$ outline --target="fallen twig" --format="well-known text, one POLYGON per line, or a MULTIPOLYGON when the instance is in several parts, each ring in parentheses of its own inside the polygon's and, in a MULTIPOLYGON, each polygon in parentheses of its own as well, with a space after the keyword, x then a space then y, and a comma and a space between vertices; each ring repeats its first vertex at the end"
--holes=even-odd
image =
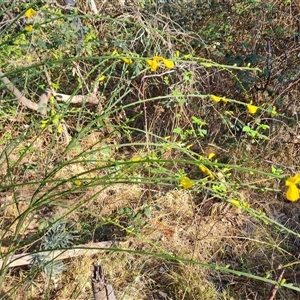
POLYGON ((278 268, 279 273, 276 278, 276 281, 279 283, 277 284, 272 287, 267 299, 268 300, 274 300, 276 296, 278 289, 279 286, 278 285, 281 281, 283 277, 285 271, 286 270, 282 269, 282 265, 279 265, 278 268))
POLYGON ((30 100, 23 95, 13 84, 8 78, 4 76, 4 74, 0 69, 0 75, 2 78, 2 80, 6 86, 8 90, 12 92, 19 102, 23 105, 32 110, 39 111, 42 115, 46 115, 46 110, 48 101, 51 95, 48 94, 48 90, 47 90, 40 96, 40 100, 39 103, 35 103, 30 100))
POLYGON ((4 74, 0 69, 0 76, 3 82, 6 86, 8 90, 12 92, 16 98, 21 104, 30 109, 38 112, 42 114, 42 115, 46 115, 47 111, 47 105, 49 100, 52 95, 57 99, 57 101, 73 103, 85 103, 83 102, 94 104, 99 104, 100 99, 96 96, 96 88, 93 93, 89 95, 69 95, 55 92, 51 89, 47 88, 44 92, 39 98, 39 102, 37 103, 34 102, 25 97, 4 74))
POLYGON ((109 248, 114 245, 114 241, 106 241, 104 242, 93 243, 86 245, 77 245, 75 249, 61 250, 43 251, 35 253, 28 253, 18 254, 14 255, 7 259, 0 259, 0 269, 2 268, 4 261, 7 268, 33 264, 37 259, 37 258, 42 259, 46 261, 57 260, 61 260, 65 259, 79 256, 87 254, 91 255, 96 253, 103 248, 109 248))

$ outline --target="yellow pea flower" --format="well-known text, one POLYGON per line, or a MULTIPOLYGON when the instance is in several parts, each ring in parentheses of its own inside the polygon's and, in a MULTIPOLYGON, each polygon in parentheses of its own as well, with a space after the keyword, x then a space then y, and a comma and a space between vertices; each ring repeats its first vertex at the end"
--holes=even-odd
POLYGON ((27 18, 31 18, 37 14, 37 12, 33 9, 32 8, 28 9, 25 13, 25 15, 27 18))
POLYGON ((249 208, 250 206, 250 204, 246 202, 242 202, 242 206, 245 208, 249 208))
POLYGON ((232 199, 228 201, 233 205, 237 207, 240 207, 240 202, 239 201, 235 199, 232 199))
POLYGON ((142 159, 138 156, 133 156, 131 159, 132 162, 137 162, 141 160, 142 159))
POLYGON ((115 48, 112 53, 113 57, 114 56, 118 55, 118 52, 115 48))
POLYGON ((57 114, 56 114, 53 119, 52 122, 54 125, 59 125, 60 121, 60 116, 57 114))
POLYGON ((223 97, 219 97, 215 95, 210 95, 211 99, 215 102, 220 102, 222 98, 223 97))
POLYGON ((276 115, 277 115, 276 107, 274 105, 273 108, 271 112, 271 115, 275 116, 276 115))
POLYGON ((52 55, 53 55, 55 59, 59 59, 60 57, 57 53, 53 52, 52 51, 52 55))
POLYGON ((82 181, 78 180, 75 180, 74 183, 74 185, 79 186, 83 185, 82 184, 82 181))
POLYGON ((158 60, 154 60, 155 59, 151 60, 146 60, 146 63, 150 66, 150 70, 153 72, 156 71, 159 66, 158 62, 156 61, 158 60))
POLYGON ((225 97, 222 97, 221 100, 222 102, 227 103, 228 101, 229 100, 225 97))
POLYGON ((234 199, 230 199, 229 202, 233 205, 239 208, 250 208, 250 204, 246 202, 241 201, 234 199))
POLYGON ((249 113, 251 114, 255 114, 257 112, 258 108, 257 106, 251 104, 247 104, 247 108, 249 113))
POLYGON ((292 177, 287 178, 285 185, 288 186, 288 189, 286 193, 286 198, 290 201, 294 202, 298 200, 300 197, 300 193, 298 188, 297 185, 300 181, 300 173, 298 174, 296 174, 292 177))
POLYGON ((192 54, 187 54, 183 56, 185 58, 183 59, 188 59, 192 57, 192 54))
POLYGON ((60 133, 64 132, 63 131, 63 127, 62 124, 59 124, 57 128, 57 132, 60 133))
POLYGON ((201 172, 205 175, 210 177, 211 180, 214 180, 215 178, 211 171, 205 166, 203 165, 199 165, 199 168, 201 172))
POLYGON ((101 82, 105 80, 106 76, 104 75, 103 75, 97 80, 101 82))
POLYGON ((286 193, 286 197, 289 201, 293 202, 297 201, 300 197, 300 195, 299 190, 295 184, 291 184, 288 189, 286 193))
POLYGON ((166 59, 163 59, 163 62, 166 68, 170 69, 174 68, 174 62, 166 59))
POLYGON ((208 159, 210 160, 216 155, 214 154, 216 153, 212 152, 208 154, 208 159))
POLYGON ((29 25, 25 27, 25 31, 30 32, 28 33, 32 32, 33 28, 33 26, 31 25, 29 25))
POLYGON ((188 189, 191 188, 194 184, 194 182, 186 176, 182 176, 184 177, 181 177, 180 182, 180 187, 181 185, 184 189, 188 189))
POLYGON ((296 174, 292 177, 287 178, 285 183, 287 187, 288 186, 295 184, 293 185, 295 185, 299 183, 300 181, 300 173, 298 174, 296 174))
POLYGON ((123 63, 125 63, 129 65, 133 63, 132 59, 126 58, 125 57, 121 59, 125 62, 123 63))
POLYGON ((153 58, 151 59, 158 61, 162 61, 165 59, 161 56, 153 56, 153 58))
POLYGON ((212 66, 212 64, 210 63, 202 63, 202 66, 206 68, 211 68, 212 66))
POLYGON ((46 128, 49 122, 48 120, 42 120, 40 126, 40 128, 44 129, 45 128, 46 128))

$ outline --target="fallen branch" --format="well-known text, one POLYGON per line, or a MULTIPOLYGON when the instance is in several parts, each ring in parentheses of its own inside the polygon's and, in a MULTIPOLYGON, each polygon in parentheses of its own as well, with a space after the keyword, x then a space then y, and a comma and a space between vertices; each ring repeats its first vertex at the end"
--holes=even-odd
MULTIPOLYGON (((7 89, 13 93, 16 98, 21 104, 30 109, 38 112, 42 114, 42 115, 46 115, 47 111, 47 105, 52 94, 57 100, 57 101, 73 103, 73 104, 84 103, 99 104, 100 99, 97 97, 96 92, 97 89, 95 87, 92 94, 88 95, 69 95, 55 92, 49 88, 45 90, 43 94, 39 98, 39 102, 37 103, 33 102, 24 96, 13 84, 4 74, 0 69, 0 76, 7 89)), ((97 83, 96 87, 98 87, 97 83)))
POLYGON ((99 103, 99 99, 98 98, 95 94, 87 95, 73 95, 75 96, 59 93, 57 93, 53 91, 52 93, 55 98, 59 101, 64 102, 69 102, 74 104, 86 102, 93 104, 97 104, 99 103))
POLYGON ((40 96, 40 100, 39 103, 35 103, 25 97, 13 84, 8 78, 4 76, 4 74, 0 69, 0 75, 2 78, 3 83, 5 84, 8 90, 12 92, 19 102, 26 107, 32 110, 39 111, 42 115, 46 115, 46 112, 47 104, 51 95, 48 94, 48 90, 40 96))
POLYGON ((20 266, 33 264, 38 259, 43 259, 46 261, 57 260, 61 260, 65 259, 79 256, 87 254, 90 255, 97 253, 104 248, 109 248, 114 245, 114 241, 107 241, 103 242, 93 243, 86 245, 76 245, 76 249, 60 250, 44 251, 35 253, 31 253, 17 254, 12 256, 8 259, 0 259, 0 270, 5 262, 5 266, 8 268, 20 266))

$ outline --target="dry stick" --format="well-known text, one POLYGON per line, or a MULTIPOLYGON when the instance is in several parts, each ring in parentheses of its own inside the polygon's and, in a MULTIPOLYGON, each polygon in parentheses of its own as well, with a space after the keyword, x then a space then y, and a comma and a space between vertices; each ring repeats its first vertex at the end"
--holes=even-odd
POLYGON ((104 270, 102 266, 97 266, 93 264, 92 266, 91 264, 91 281, 92 289, 94 297, 95 300, 116 300, 114 292, 112 286, 106 282, 104 274, 104 270))
MULTIPOLYGON (((86 245, 77 245, 75 249, 61 250, 45 251, 38 253, 30 253, 18 254, 11 256, 8 260, 6 267, 8 268, 32 264, 37 258, 41 258, 46 261, 57 260, 61 260, 65 259, 79 256, 87 254, 90 255, 97 253, 104 248, 108 248, 112 247, 115 243, 114 241, 105 241, 103 242, 93 243, 86 245)), ((4 260, 0 259, 0 269, 2 268, 4 260)))
MULTIPOLYGON (((51 91, 52 95, 58 100, 56 101, 66 102, 70 101, 69 102, 74 104, 81 103, 85 101, 92 104, 99 104, 99 100, 96 94, 97 94, 98 89, 99 85, 99 81, 98 79, 94 85, 93 90, 93 92, 89 95, 69 95, 55 92, 52 88, 51 91)), ((52 82, 49 74, 46 68, 44 66, 44 72, 49 86, 51 86, 52 82)))
POLYGON ((6 78, 0 69, 0 75, 2 78, 2 80, 6 86, 8 90, 12 92, 17 99, 17 100, 21 102, 21 104, 32 110, 38 111, 40 108, 40 112, 42 115, 46 115, 46 109, 48 101, 51 95, 47 89, 40 97, 40 99, 39 103, 35 103, 25 97, 13 84, 7 77, 6 78))
MULTIPOLYGON (((274 300, 276 296, 278 289, 278 284, 277 284, 273 286, 271 290, 267 299, 268 300, 274 300)), ((276 280, 279 284, 280 283, 284 274, 285 270, 283 268, 282 270, 282 265, 279 265, 278 267, 279 273, 277 277, 276 276, 276 280)))
POLYGON ((53 96, 59 101, 64 102, 68 102, 75 104, 81 103, 85 101, 85 102, 93 104, 97 104, 99 103, 99 99, 98 98, 95 94, 87 95, 73 95, 75 96, 59 93, 53 92, 53 96))
POLYGON ((47 105, 50 98, 53 95, 57 100, 62 102, 79 103, 85 102, 93 104, 99 104, 99 100, 96 94, 96 90, 90 95, 69 95, 55 92, 50 89, 46 89, 44 93, 39 97, 39 103, 35 103, 30 100, 23 95, 13 84, 8 78, 4 76, 4 74, 0 69, 0 76, 2 80, 6 86, 8 90, 12 92, 19 102, 26 107, 32 110, 39 111, 42 115, 46 115, 47 111, 47 105))

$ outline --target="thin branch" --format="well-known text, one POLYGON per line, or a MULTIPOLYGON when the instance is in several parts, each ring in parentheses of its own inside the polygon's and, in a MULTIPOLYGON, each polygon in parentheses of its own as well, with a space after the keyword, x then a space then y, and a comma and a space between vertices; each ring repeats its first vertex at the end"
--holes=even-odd
POLYGON ((73 104, 84 103, 90 103, 95 105, 99 104, 99 103, 102 98, 98 98, 96 94, 98 86, 96 82, 93 93, 89 95, 69 95, 55 92, 51 89, 47 88, 44 92, 39 98, 39 102, 37 103, 33 102, 24 96, 14 85, 4 74, 0 69, 0 76, 7 89, 13 93, 16 98, 21 104, 30 109, 39 112, 43 115, 46 115, 47 111, 47 105, 49 100, 52 95, 59 101, 64 102, 68 102, 73 104))
POLYGON ((57 99, 57 101, 65 102, 69 102, 75 104, 81 103, 85 102, 93 104, 97 104, 99 103, 99 99, 98 98, 95 94, 87 95, 73 95, 75 96, 59 93, 53 92, 53 96, 57 99))
MULTIPOLYGON (((36 259, 40 257, 45 258, 43 259, 47 261, 56 260, 61 260, 65 259, 79 256, 87 254, 90 255, 97 253, 102 249, 99 248, 109 248, 114 245, 114 241, 104 241, 106 242, 101 242, 88 244, 84 245, 77 245, 75 249, 62 250, 44 251, 35 253, 31 253, 17 254, 10 257, 7 261, 6 267, 8 268, 32 264, 36 259)), ((0 259, 0 270, 3 265, 4 259, 0 259)))
POLYGON ((278 268, 279 273, 276 278, 276 281, 279 283, 277 284, 276 284, 272 287, 267 299, 268 300, 275 300, 275 299, 279 286, 278 284, 283 280, 282 279, 285 271, 286 270, 282 269, 282 265, 279 265, 278 268))
POLYGON ((39 111, 42 115, 46 115, 46 109, 48 101, 51 95, 50 93, 49 95, 49 90, 47 90, 40 96, 40 100, 39 103, 35 103, 25 97, 13 84, 8 78, 4 76, 4 74, 0 69, 0 75, 4 84, 5 84, 8 90, 12 92, 19 102, 26 107, 32 110, 39 111))

